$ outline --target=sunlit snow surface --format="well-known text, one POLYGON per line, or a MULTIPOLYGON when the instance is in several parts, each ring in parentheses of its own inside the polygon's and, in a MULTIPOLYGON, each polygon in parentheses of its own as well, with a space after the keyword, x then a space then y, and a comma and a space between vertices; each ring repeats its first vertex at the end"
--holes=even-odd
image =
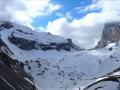
MULTIPOLYGON (((108 75, 106 74, 116 69, 120 66, 119 53, 120 55, 119 50, 116 49, 120 47, 116 47, 115 50, 111 51, 108 51, 108 49, 98 50, 86 51, 68 52, 63 51, 59 52, 55 51, 39 52, 40 54, 40 59, 37 59, 41 62, 43 68, 38 68, 38 67, 37 63, 31 62, 29 62, 30 67, 32 67, 31 71, 27 69, 27 66, 26 68, 35 78, 35 79, 40 87, 41 88, 44 90, 79 90, 79 86, 81 88, 85 87, 93 82, 94 82, 97 80, 93 78, 97 78, 108 75), (37 75, 42 70, 43 70, 46 72, 42 75, 37 75), (44 68, 48 68, 48 70, 44 70, 43 67, 44 68)), ((107 89, 100 89, 103 90, 107 90, 107 89)), ((113 89, 109 89, 108 90, 112 90, 113 89)), ((35 58, 33 61, 36 60, 35 58)), ((90 90, 92 90, 91 88, 90 90)))

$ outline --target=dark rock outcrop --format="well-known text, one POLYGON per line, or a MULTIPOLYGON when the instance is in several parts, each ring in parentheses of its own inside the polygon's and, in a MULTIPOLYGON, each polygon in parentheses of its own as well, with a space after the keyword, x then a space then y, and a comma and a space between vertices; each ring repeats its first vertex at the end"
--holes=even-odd
POLYGON ((4 28, 9 29, 13 27, 13 24, 11 22, 7 21, 2 21, 2 25, 1 23, 0 28, 4 28))
POLYGON ((106 23, 104 27, 101 39, 98 44, 95 48, 103 48, 109 44, 110 43, 116 43, 120 41, 120 22, 114 22, 110 23, 106 23))
POLYGON ((54 49, 60 51, 60 50, 71 51, 71 49, 78 50, 82 50, 82 49, 73 44, 71 39, 67 39, 66 42, 64 42, 58 43, 54 42, 46 44, 44 44, 34 40, 30 40, 23 38, 14 36, 14 31, 9 38, 8 36, 8 40, 13 44, 17 46, 21 49, 26 50, 30 50, 34 49, 39 50, 40 49, 46 51, 46 50, 50 50, 54 49))
POLYGON ((23 66, 24 64, 23 63, 16 60, 13 60, 8 56, 4 53, 0 53, 0 81, 2 84, 0 85, 0 89, 3 90, 24 90, 22 89, 27 90, 36 90, 35 86, 31 82, 33 82, 33 78, 24 71, 23 66), (31 81, 30 83, 27 79, 28 79, 31 81))

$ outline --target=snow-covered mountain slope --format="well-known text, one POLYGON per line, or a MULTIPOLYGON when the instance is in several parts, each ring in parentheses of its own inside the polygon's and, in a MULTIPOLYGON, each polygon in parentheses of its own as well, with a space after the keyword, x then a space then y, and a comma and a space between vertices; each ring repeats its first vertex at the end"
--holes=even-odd
MULTIPOLYGON (((108 77, 108 76, 113 74, 120 66, 120 51, 119 53, 120 48, 119 46, 117 47, 118 46, 114 47, 114 50, 110 51, 106 48, 101 50, 83 51, 71 52, 65 53, 67 52, 54 52, 56 51, 51 52, 47 52, 44 54, 45 56, 49 55, 48 57, 42 57, 33 60, 27 61, 26 62, 25 68, 27 71, 28 72, 32 74, 32 75, 38 83, 38 87, 39 86, 44 90, 79 90, 79 86, 81 88, 87 87, 86 86, 91 84, 100 79, 104 79, 104 77, 108 77), (57 57, 50 55, 51 54, 49 53, 56 55, 57 57)), ((89 90, 93 90, 95 89, 91 89, 89 90)), ((101 90, 105 90, 107 89, 103 89, 101 90)), ((112 88, 111 90, 113 90, 112 88)))
POLYGON ((38 89, 43 90, 95 90, 119 90, 119 83, 120 57, 120 45, 115 43, 111 43, 104 48, 103 49, 91 50, 84 50, 74 44, 71 39, 66 39, 62 37, 50 34, 51 33, 33 31, 30 29, 26 27, 22 26, 9 22, 2 22, 4 21, 0 22, 0 36, 1 42, 5 42, 3 43, 5 44, 0 47, 1 51, 7 54, 8 56, 21 62, 24 64, 24 70, 31 75, 34 79, 34 81, 38 89), (111 77, 115 79, 117 80, 111 80, 111 77))
POLYGON ((28 58, 26 59, 30 58, 30 60, 33 56, 33 58, 38 56, 37 53, 43 51, 54 50, 61 51, 59 50, 65 51, 78 50, 78 51, 82 50, 82 49, 73 44, 71 39, 66 39, 62 37, 50 34, 51 33, 41 32, 36 32, 26 27, 22 26, 6 21, 2 22, 1 20, 0 31, 0 37, 3 42, 7 45, 12 52, 14 52, 13 58, 19 59, 22 60, 28 58), (25 53, 29 55, 23 55, 21 54, 26 54, 25 53), (34 53, 35 55, 32 54, 34 53), (30 55, 31 54, 33 55, 30 55))

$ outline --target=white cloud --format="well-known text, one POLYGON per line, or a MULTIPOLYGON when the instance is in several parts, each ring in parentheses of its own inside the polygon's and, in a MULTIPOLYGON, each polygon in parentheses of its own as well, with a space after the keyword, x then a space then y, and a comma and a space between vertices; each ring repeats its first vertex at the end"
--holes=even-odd
POLYGON ((85 7, 84 11, 88 11, 97 10, 101 9, 100 5, 98 4, 93 4, 85 7))
POLYGON ((72 13, 70 10, 69 12, 61 13, 59 12, 55 14, 61 18, 66 18, 70 20, 74 19, 73 18, 72 13))
POLYGON ((47 11, 47 12, 51 13, 61 8, 62 6, 61 5, 49 4, 47 11))
POLYGON ((7 0, 0 0, 0 21, 1 19, 4 20, 10 20, 14 22, 16 22, 20 24, 26 25, 30 27, 32 27, 31 24, 32 23, 34 18, 38 16, 51 14, 53 12, 61 8, 61 6, 59 5, 53 4, 49 1, 51 0, 11 0, 13 1, 7 0))
POLYGON ((95 12, 89 13, 84 17, 80 19, 75 19, 71 22, 69 22, 68 23, 67 18, 62 18, 52 21, 54 22, 49 22, 47 28, 46 27, 47 31, 48 31, 54 34, 61 35, 68 38, 73 38, 74 43, 75 42, 82 47, 86 48, 90 48, 94 47, 97 43, 101 36, 102 31, 104 24, 104 23, 109 22, 116 21, 120 21, 120 0, 99 0, 99 1, 90 5, 84 8, 87 10, 94 10, 97 6, 97 8, 101 8, 101 11, 100 12, 96 12, 95 14, 95 12))
POLYGON ((67 19, 65 18, 61 18, 59 19, 52 21, 54 22, 49 22, 47 28, 47 29, 49 32, 53 31, 55 35, 56 34, 60 34, 62 32, 61 28, 64 27, 65 23, 66 25, 67 19))

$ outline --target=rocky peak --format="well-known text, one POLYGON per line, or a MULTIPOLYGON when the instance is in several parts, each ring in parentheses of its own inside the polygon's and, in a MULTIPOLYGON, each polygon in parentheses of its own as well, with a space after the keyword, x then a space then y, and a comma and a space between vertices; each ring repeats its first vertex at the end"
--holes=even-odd
POLYGON ((106 46, 110 43, 116 43, 120 41, 120 22, 113 22, 111 23, 106 23, 104 26, 104 27, 101 39, 98 44, 95 48, 102 48, 106 46))

